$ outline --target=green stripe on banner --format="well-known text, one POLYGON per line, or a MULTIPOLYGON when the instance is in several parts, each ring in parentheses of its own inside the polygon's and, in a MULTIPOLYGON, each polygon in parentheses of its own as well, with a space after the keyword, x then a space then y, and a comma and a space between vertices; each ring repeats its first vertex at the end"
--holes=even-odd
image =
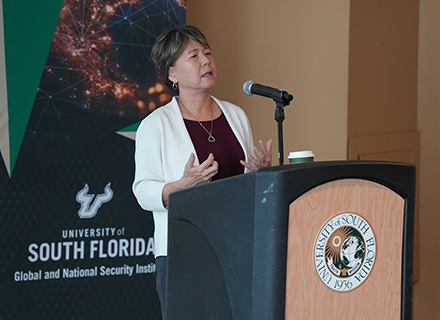
POLYGON ((32 0, 23 1, 11 0, 3 0, 3 13, 7 92, 9 119, 10 141, 10 163, 12 172, 17 158, 28 121, 48 54, 60 12, 64 0, 42 0, 38 1, 32 0))
POLYGON ((117 132, 117 133, 130 139, 135 140, 136 134, 136 132, 141 122, 141 121, 138 122, 133 124, 117 132))
POLYGON ((9 137, 9 120, 7 106, 6 76, 5 69, 4 45, 3 18, 3 11, 2 0, 0 0, 0 151, 4 161, 8 173, 10 176, 10 160, 9 137))
POLYGON ((138 122, 133 124, 127 127, 120 130, 120 132, 133 132, 137 131, 138 128, 141 122, 141 121, 138 122))

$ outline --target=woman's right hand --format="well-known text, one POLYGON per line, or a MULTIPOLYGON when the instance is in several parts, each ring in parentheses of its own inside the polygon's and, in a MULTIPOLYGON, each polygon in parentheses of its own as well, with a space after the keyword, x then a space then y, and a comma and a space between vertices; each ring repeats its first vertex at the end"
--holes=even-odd
POLYGON ((195 156, 192 152, 185 166, 184 171, 182 178, 174 182, 168 183, 164 186, 162 193, 162 198, 164 206, 168 208, 168 198, 170 193, 186 188, 205 183, 210 181, 218 172, 218 162, 214 160, 214 156, 211 152, 206 160, 196 167, 194 164, 195 156))
POLYGON ((218 173, 218 162, 214 160, 214 156, 211 152, 207 159, 198 166, 194 166, 195 156, 192 152, 185 167, 183 177, 178 181, 176 181, 180 187, 180 189, 189 187, 208 182, 212 179, 212 177, 218 173))

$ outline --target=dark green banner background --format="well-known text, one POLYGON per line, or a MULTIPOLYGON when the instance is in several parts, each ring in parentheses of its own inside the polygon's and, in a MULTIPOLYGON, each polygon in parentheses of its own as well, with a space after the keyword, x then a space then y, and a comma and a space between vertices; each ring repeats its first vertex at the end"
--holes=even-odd
POLYGON ((186 7, 179 0, 133 0, 121 1, 67 0, 24 1, 3 0, 4 39, 7 82, 11 167, 0 164, 0 319, 152 319, 160 319, 159 302, 155 291, 153 225, 151 214, 142 210, 130 190, 134 174, 134 140, 117 133, 135 128, 138 122, 171 96, 161 87, 149 57, 152 44, 162 30, 185 22, 186 7))

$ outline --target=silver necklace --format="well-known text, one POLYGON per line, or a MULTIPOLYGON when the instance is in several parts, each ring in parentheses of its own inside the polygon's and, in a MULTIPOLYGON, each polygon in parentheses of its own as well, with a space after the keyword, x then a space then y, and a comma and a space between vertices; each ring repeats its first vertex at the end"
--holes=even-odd
POLYGON ((213 129, 213 107, 212 98, 211 101, 211 129, 209 132, 206 128, 190 111, 186 108, 180 99, 181 98, 177 98, 180 103, 185 110, 193 117, 208 134, 208 141, 211 142, 215 142, 216 140, 214 136, 212 135, 213 129))

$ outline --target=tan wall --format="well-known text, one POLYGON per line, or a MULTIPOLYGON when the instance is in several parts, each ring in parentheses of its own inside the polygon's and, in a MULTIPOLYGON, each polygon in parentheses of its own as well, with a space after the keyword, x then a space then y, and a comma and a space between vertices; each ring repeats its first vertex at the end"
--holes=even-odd
POLYGON ((187 22, 201 28, 208 38, 219 70, 219 79, 213 93, 220 98, 240 105, 247 113, 250 119, 255 140, 275 138, 273 149, 273 163, 278 164, 277 124, 274 118, 275 104, 271 99, 255 96, 248 96, 242 91, 243 82, 252 79, 258 83, 283 89, 294 95, 296 99, 286 108, 284 126, 284 154, 296 150, 314 150, 317 160, 346 159, 348 67, 348 36, 349 2, 345 0, 325 1, 250 0, 228 1, 206 0, 188 0, 187 22))
MULTIPOLYGON (((437 212, 440 206, 436 183, 440 180, 440 150, 438 137, 440 133, 440 89, 440 23, 438 19, 440 4, 434 1, 420 0, 420 69, 417 85, 418 16, 418 0, 401 1, 395 0, 344 1, 228 0, 188 0, 187 22, 200 27, 208 35, 220 72, 220 77, 214 93, 218 97, 239 104, 248 113, 256 139, 276 138, 275 105, 270 99, 245 95, 242 90, 243 83, 251 78, 259 83, 285 89, 295 96, 295 100, 286 110, 286 119, 284 123, 285 152, 301 149, 314 149, 318 160, 346 159, 347 153, 347 140, 350 135, 359 136, 379 133, 421 131, 421 136, 420 196, 421 212, 420 280, 415 286, 414 315, 416 320, 436 319, 439 313, 440 279, 436 274, 439 263, 437 253, 440 234, 437 230, 440 218, 437 212)), ((274 164, 277 164, 276 153, 278 146, 274 143, 274 164)))
POLYGON ((410 162, 417 165, 418 173, 418 195, 416 205, 415 277, 417 281, 415 288, 416 295, 413 306, 420 319, 429 319, 420 315, 427 311, 421 309, 418 301, 423 300, 427 292, 419 290, 421 274, 425 272, 426 261, 422 261, 420 253, 420 239, 426 234, 419 224, 424 217, 424 212, 421 208, 420 187, 422 183, 420 174, 423 170, 420 160, 420 138, 417 121, 418 113, 417 103, 418 59, 419 0, 360 1, 352 0, 350 11, 349 80, 348 119, 348 131, 350 159, 390 160, 395 161, 410 162))
POLYGON ((351 4, 350 18, 349 71, 348 137, 352 136, 413 131, 417 129, 417 71, 418 39, 418 0, 390 0, 386 1, 378 0, 361 1, 353 0, 351 4))
POLYGON ((421 208, 422 215, 420 220, 421 224, 420 251, 421 265, 420 282, 416 285, 415 296, 415 319, 438 319, 440 312, 440 278, 438 274, 440 259, 437 253, 439 251, 440 235, 439 229, 440 223, 440 201, 438 184, 440 180, 440 69, 440 22, 438 18, 440 13, 440 1, 420 0, 419 65, 418 90, 418 124, 421 135, 421 184, 420 188, 421 208))

